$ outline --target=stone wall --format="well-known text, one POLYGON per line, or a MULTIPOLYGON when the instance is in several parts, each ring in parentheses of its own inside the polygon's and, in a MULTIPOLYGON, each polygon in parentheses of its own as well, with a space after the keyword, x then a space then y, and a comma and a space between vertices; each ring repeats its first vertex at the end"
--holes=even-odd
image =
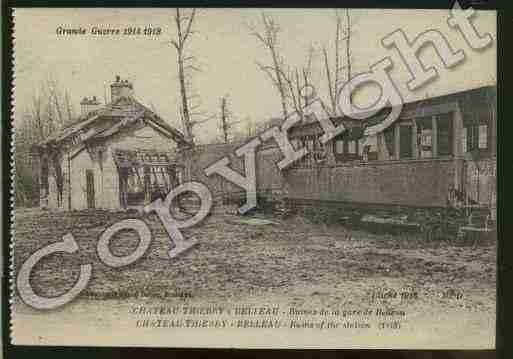
MULTIPOLYGON (((84 149, 79 152, 75 147, 70 153, 70 159, 68 164, 68 152, 62 156, 61 163, 64 179, 62 209, 67 210, 71 207, 72 210, 88 209, 87 197, 86 170, 92 170, 94 179, 94 190, 95 208, 108 209, 120 209, 118 169, 114 161, 112 153, 113 149, 137 149, 173 152, 177 145, 171 140, 149 127, 144 127, 139 129, 118 134, 108 140, 101 151, 97 149, 92 152, 84 149), (68 173, 71 178, 68 182, 68 173)), ((51 175, 49 179, 50 185, 49 208, 58 208, 57 197, 57 190, 54 179, 51 175)))
POLYGON ((172 152, 176 150, 176 143, 171 139, 161 134, 161 133, 147 125, 147 126, 129 131, 123 131, 113 136, 107 142, 109 146, 119 149, 133 150, 137 149, 152 150, 163 152, 172 152))

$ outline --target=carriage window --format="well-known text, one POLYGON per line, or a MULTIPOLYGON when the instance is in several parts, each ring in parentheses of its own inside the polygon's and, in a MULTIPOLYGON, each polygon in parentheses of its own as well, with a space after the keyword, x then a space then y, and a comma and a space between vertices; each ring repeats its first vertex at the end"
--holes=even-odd
POLYGON ((469 125, 466 129, 468 130, 466 132, 467 136, 467 142, 466 151, 470 152, 477 148, 478 144, 478 127, 474 125, 470 126, 469 125))
POLYGON ((337 139, 335 142, 335 153, 338 154, 343 154, 344 152, 344 141, 340 139, 337 139))
POLYGON ((374 136, 367 136, 369 137, 359 139, 358 144, 359 153, 364 161, 369 161, 378 160, 378 138, 375 134, 374 136))
POLYGON ((467 127, 464 127, 462 133, 462 149, 463 153, 466 153, 468 149, 467 138, 468 138, 467 131, 468 133, 467 127))
POLYGON ((413 156, 412 130, 412 126, 408 125, 399 125, 400 133, 400 147, 399 145, 400 153, 400 157, 401 159, 412 158, 413 156))
POLYGON ((308 153, 299 160, 295 162, 294 167, 313 167, 317 163, 321 163, 325 161, 327 156, 325 145, 321 143, 319 139, 321 135, 306 135, 292 140, 291 142, 296 150, 297 149, 304 147, 307 149, 308 153))
POLYGON ((384 136, 386 147, 387 150, 390 157, 393 158, 395 155, 395 135, 394 131, 395 127, 396 126, 390 126, 384 130, 384 136))
POLYGON ((438 154, 440 156, 453 155, 452 140, 453 136, 452 117, 450 113, 446 114, 438 115, 436 121, 437 119, 437 132, 438 154))
POLYGON ((314 139, 314 153, 313 151, 314 158, 318 163, 322 163, 326 160, 327 156, 326 146, 320 141, 320 136, 315 136, 314 139))
POLYGON ((306 141, 306 147, 310 153, 313 151, 314 147, 314 142, 313 140, 309 135, 308 138, 306 141))
POLYGON ((357 144, 358 142, 358 156, 361 157, 364 155, 364 150, 365 150, 367 154, 370 150, 370 148, 364 149, 364 140, 363 138, 359 138, 357 144))
POLYGON ((432 117, 423 117, 416 120, 417 128, 417 148, 418 154, 417 154, 419 158, 428 158, 433 157, 432 146, 433 135, 432 130, 432 117))
POLYGON ((479 125, 478 138, 478 148, 481 149, 487 149, 488 147, 488 126, 486 125, 479 125))
POLYGON ((351 154, 356 154, 356 141, 352 140, 350 142, 349 140, 348 149, 348 153, 351 154))
POLYGON ((176 175, 177 176, 176 179, 178 185, 182 184, 184 180, 184 176, 183 171, 182 169, 178 169, 176 175))
POLYGON ((480 125, 471 125, 464 128, 464 137, 465 135, 464 142, 463 151, 468 152, 479 149, 482 150, 486 150, 488 147, 488 127, 485 123, 480 125))

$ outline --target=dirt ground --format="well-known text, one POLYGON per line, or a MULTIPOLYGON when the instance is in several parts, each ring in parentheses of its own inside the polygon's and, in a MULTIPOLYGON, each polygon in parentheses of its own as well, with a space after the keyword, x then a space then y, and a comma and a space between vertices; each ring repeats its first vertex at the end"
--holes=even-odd
MULTIPOLYGON (((349 230, 339 225, 325 225, 313 224, 301 217, 280 219, 255 213, 256 218, 272 220, 273 224, 255 225, 240 223, 240 217, 219 209, 200 224, 184 230, 185 238, 195 236, 201 244, 171 261, 166 254, 171 245, 162 226, 156 217, 142 217, 150 225, 153 240, 145 256, 129 266, 117 269, 110 268, 101 263, 96 253, 96 244, 101 231, 122 218, 134 218, 140 215, 123 212, 87 211, 66 213, 28 209, 17 209, 16 216, 15 266, 18 270, 22 262, 33 252, 49 243, 60 241, 64 234, 72 232, 80 247, 79 253, 71 255, 56 254, 47 257, 34 268, 31 284, 39 295, 54 296, 68 290, 78 276, 78 264, 93 263, 93 275, 88 287, 79 296, 78 301, 101 301, 108 306, 114 302, 163 301, 185 295, 191 302, 206 302, 268 301, 273 298, 288 305, 301 306, 321 305, 328 308, 339 308, 354 305, 381 305, 391 308, 408 308, 408 313, 422 313, 422 317, 454 315, 454 319, 473 316, 489 322, 487 326, 493 330, 495 314, 496 260, 496 243, 427 241, 413 234, 403 236, 368 233, 364 231, 349 230), (373 294, 391 290, 417 292, 417 298, 405 300, 373 298, 373 294)), ((111 249, 115 255, 126 255, 135 250, 138 240, 133 232, 119 233, 111 243, 111 249)), ((15 311, 21 314, 33 311, 16 299, 15 311)), ((482 328, 481 324, 476 322, 476 338, 482 328)))

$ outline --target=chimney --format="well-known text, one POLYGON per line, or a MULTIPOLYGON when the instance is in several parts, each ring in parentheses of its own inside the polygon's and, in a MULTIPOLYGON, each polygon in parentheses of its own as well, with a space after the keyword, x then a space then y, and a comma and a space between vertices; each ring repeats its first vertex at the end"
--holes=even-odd
POLYGON ((85 115, 92 111, 93 111, 99 108, 101 104, 96 97, 96 96, 91 97, 93 98, 84 97, 81 102, 80 101, 82 115, 85 115))
POLYGON ((127 80, 121 80, 120 76, 118 75, 115 80, 110 86, 111 86, 111 102, 114 102, 121 97, 132 97, 133 95, 133 87, 132 83, 127 80))

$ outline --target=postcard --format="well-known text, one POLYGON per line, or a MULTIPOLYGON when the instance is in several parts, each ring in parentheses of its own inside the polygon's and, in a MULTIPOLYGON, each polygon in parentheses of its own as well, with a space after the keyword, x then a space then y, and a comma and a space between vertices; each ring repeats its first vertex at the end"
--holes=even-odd
POLYGON ((496 165, 497 161, 497 13, 456 4, 449 9, 107 8, 15 8, 13 36, 13 196, 11 338, 13 345, 248 348, 352 348, 495 349, 497 265, 496 165))

